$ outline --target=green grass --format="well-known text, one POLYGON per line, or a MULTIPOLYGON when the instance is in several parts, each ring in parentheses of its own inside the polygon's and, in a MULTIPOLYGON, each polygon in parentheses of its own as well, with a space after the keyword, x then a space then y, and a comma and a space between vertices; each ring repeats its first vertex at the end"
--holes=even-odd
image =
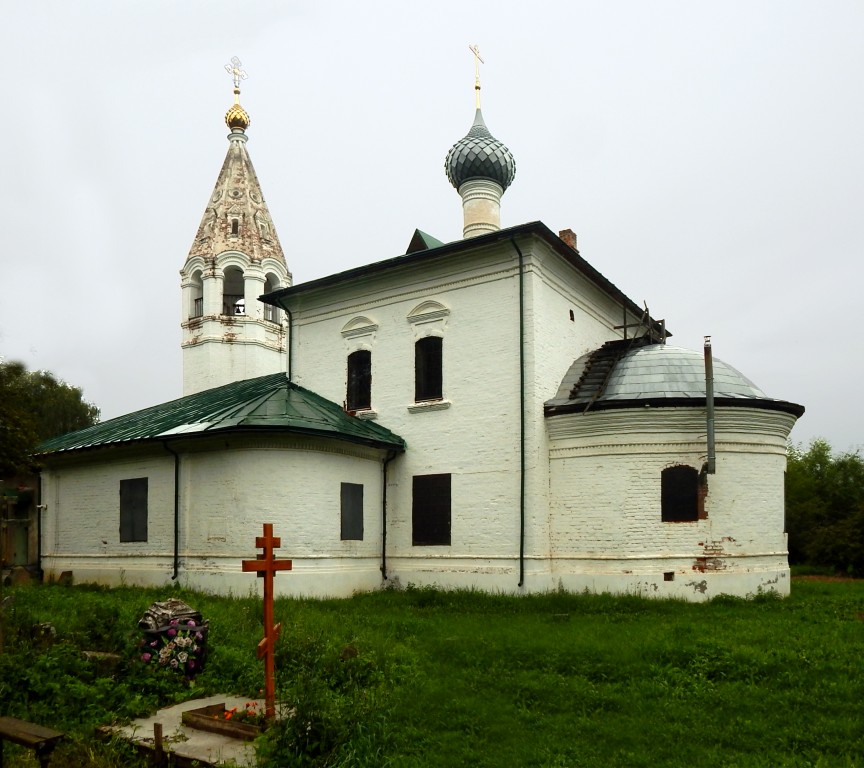
MULTIPOLYGON (((294 713, 258 744, 262 765, 285 766, 678 766, 685 767, 864 766, 864 582, 795 581, 789 600, 720 598, 706 605, 598 595, 553 594, 523 598, 414 588, 360 595, 348 600, 278 600, 275 617, 284 624, 277 657, 279 697, 294 713)), ((0 655, 0 712, 55 726, 73 737, 59 766, 135 766, 121 745, 102 745, 91 738, 94 726, 140 715, 161 704, 218 692, 256 697, 263 673, 254 651, 261 634, 259 600, 174 592, 211 619, 210 654, 205 671, 191 690, 176 676, 137 662, 137 619, 151 601, 169 596, 166 591, 45 586, 18 589, 4 616, 5 652, 0 655), (127 659, 112 678, 104 677, 78 654, 83 649, 119 652, 127 659), (30 626, 50 620, 58 632, 54 645, 33 645, 30 626)), ((36 765, 22 752, 7 748, 11 767, 36 765)))

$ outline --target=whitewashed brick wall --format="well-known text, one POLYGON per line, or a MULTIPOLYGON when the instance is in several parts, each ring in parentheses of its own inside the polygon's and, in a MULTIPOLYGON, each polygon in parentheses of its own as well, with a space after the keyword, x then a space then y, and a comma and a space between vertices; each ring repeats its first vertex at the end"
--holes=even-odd
POLYGON ((617 576, 625 589, 703 599, 723 591, 743 595, 763 588, 788 593, 788 569, 783 514, 783 475, 785 467, 785 442, 795 418, 782 412, 742 408, 720 408, 716 415, 717 474, 708 476, 707 519, 690 522, 665 523, 661 521, 661 470, 680 462, 700 470, 706 456, 704 408, 641 408, 560 415, 550 418, 553 569, 565 586, 609 589, 617 576), (671 582, 663 578, 668 572, 675 574, 671 582))
MULTIPOLYGON (((180 579, 183 584, 224 592, 257 590, 256 578, 241 572, 241 560, 255 558, 255 537, 261 534, 263 523, 270 522, 283 543, 279 555, 294 560, 294 570, 278 580, 279 591, 313 595, 343 595, 380 586, 382 511, 382 453, 368 448, 312 439, 227 438, 211 443, 207 451, 196 445, 191 452, 175 447, 181 456, 180 483, 180 579), (341 541, 341 482, 359 483, 364 486, 364 536, 362 541, 341 541)), ((167 453, 107 463, 70 463, 44 472, 44 496, 49 502, 43 518, 43 566, 49 579, 71 569, 77 580, 105 583, 169 584, 173 573, 174 459, 167 453), (147 543, 119 543, 119 481, 135 477, 149 477, 147 543)))
MULTIPOLYGON (((407 440, 408 452, 392 464, 388 492, 388 550, 392 574, 404 582, 453 583, 497 589, 514 589, 518 580, 520 461, 519 328, 518 255, 510 242, 404 271, 368 275, 354 287, 336 286, 303 294, 294 311, 294 380, 336 402, 345 401, 347 356, 361 342, 355 335, 343 340, 342 330, 370 324, 375 328, 362 339, 363 347, 372 351, 372 407, 378 421, 407 440), (447 547, 413 547, 411 541, 412 476, 435 473, 452 473, 451 545, 447 547), (444 409, 413 410, 415 340, 428 331, 443 337, 444 409), (418 305, 432 301, 445 308, 447 314, 430 329, 408 321, 418 305)), ((548 452, 543 407, 576 357, 621 334, 611 327, 622 322, 622 309, 582 278, 540 240, 524 238, 520 245, 525 257, 525 281, 526 547, 532 579, 526 589, 549 588, 548 452)))

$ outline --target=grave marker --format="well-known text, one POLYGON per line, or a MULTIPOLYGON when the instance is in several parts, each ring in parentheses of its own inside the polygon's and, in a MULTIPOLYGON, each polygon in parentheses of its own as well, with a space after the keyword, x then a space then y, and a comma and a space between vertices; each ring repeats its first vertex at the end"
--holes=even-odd
POLYGON ((282 624, 274 624, 273 603, 274 592, 273 585, 274 574, 279 570, 292 570, 292 560, 275 560, 274 550, 281 547, 281 538, 273 536, 273 525, 266 522, 263 526, 263 536, 256 537, 256 548, 262 548, 263 552, 257 556, 255 560, 242 560, 242 571, 247 572, 256 572, 259 577, 264 579, 264 629, 265 635, 258 645, 257 656, 265 659, 265 714, 268 719, 275 718, 275 647, 282 624))

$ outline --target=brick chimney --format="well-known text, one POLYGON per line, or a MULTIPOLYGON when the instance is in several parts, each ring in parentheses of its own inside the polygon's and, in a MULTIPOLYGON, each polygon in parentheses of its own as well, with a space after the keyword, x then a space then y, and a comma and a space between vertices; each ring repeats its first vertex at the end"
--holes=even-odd
POLYGON ((577 245, 577 235, 572 231, 574 230, 568 228, 560 231, 559 236, 561 240, 574 250, 578 250, 577 245))

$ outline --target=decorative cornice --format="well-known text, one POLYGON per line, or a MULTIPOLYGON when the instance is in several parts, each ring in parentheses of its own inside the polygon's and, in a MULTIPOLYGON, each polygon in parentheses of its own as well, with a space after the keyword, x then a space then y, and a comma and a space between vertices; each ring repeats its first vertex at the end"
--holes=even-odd
MULTIPOLYGON (((382 295, 352 301, 347 310, 358 313, 371 313, 380 308, 403 300, 406 293, 429 297, 453 290, 511 278, 518 273, 518 266, 515 262, 478 275, 428 284, 418 280, 416 287, 412 288, 401 282, 398 287, 388 288, 382 295)), ((346 307, 331 294, 325 294, 329 304, 319 309, 308 309, 309 301, 305 302, 303 311, 295 317, 297 325, 342 317, 346 314, 346 307)), ((526 262, 524 274, 529 275, 533 271, 530 264, 526 262)), ((406 321, 412 322, 409 316, 406 321)))

